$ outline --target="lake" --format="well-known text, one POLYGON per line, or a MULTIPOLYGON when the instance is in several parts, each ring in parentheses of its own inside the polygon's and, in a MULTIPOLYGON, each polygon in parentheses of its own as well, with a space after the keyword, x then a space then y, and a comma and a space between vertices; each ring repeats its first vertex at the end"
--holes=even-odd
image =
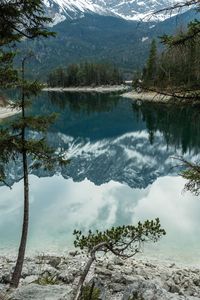
MULTIPOLYGON (((148 219, 159 217, 162 225, 168 234, 158 244, 145 246, 142 254, 154 258, 200 265, 199 251, 200 247, 200 199, 189 192, 184 191, 185 180, 180 176, 179 162, 175 157, 183 156, 189 160, 195 161, 199 160, 200 140, 200 117, 198 108, 169 106, 135 102, 121 97, 115 94, 107 94, 49 93, 43 92, 34 102, 33 107, 29 113, 36 115, 41 114, 48 115, 53 112, 59 113, 57 120, 48 133, 48 140, 51 146, 65 151, 70 161, 69 165, 47 173, 41 170, 35 171, 30 175, 30 192, 31 206, 30 227, 28 245, 28 253, 38 253, 51 252, 62 253, 73 246, 73 229, 80 229, 86 232, 90 229, 105 229, 115 225, 132 224, 148 219)), ((11 191, 5 186, 0 186, 0 254, 16 253, 18 246, 20 235, 23 202, 22 195, 23 187, 20 179, 22 175, 20 161, 16 164, 11 161, 7 168, 7 180, 12 187, 11 191)), ((30 135, 37 135, 33 131, 30 135)))

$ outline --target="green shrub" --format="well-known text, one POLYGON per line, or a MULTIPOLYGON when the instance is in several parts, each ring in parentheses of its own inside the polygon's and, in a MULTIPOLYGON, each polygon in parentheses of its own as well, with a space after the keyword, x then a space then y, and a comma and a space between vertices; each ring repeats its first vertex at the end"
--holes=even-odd
POLYGON ((44 285, 42 286, 49 285, 54 285, 59 284, 59 281, 55 275, 46 275, 48 274, 44 275, 40 277, 36 280, 33 282, 39 285, 44 285))
POLYGON ((144 298, 136 291, 137 292, 133 292, 132 296, 129 297, 128 300, 144 300, 144 298))
POLYGON ((80 300, 98 300, 100 296, 100 290, 92 285, 92 286, 88 284, 83 287, 83 290, 81 295, 80 300))

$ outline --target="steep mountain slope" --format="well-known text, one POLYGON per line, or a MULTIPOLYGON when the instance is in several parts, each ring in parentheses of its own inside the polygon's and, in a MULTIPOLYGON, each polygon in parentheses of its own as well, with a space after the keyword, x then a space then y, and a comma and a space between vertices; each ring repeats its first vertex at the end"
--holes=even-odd
POLYGON ((45 40, 31 41, 27 41, 21 46, 24 48, 25 44, 36 53, 36 59, 30 67, 36 77, 46 80, 46 74, 53 69, 59 67, 64 67, 71 63, 77 63, 83 61, 99 61, 112 62, 121 68, 127 74, 132 74, 133 70, 139 69, 143 66, 148 54, 151 41, 153 37, 158 37, 165 33, 172 34, 177 30, 177 26, 184 26, 197 15, 192 11, 189 11, 179 16, 169 19, 159 23, 153 23, 130 21, 119 18, 108 16, 104 16, 96 14, 86 14, 84 18, 70 20, 66 20, 53 27, 53 31, 57 32, 57 37, 45 40))
POLYGON ((93 4, 91 0, 43 0, 47 12, 49 16, 53 18, 53 22, 52 26, 63 21, 66 19, 75 19, 83 17, 85 13, 94 13, 102 15, 110 15, 114 14, 105 7, 100 6, 94 3, 93 4))
POLYGON ((54 26, 53 29, 57 34, 55 38, 51 38, 47 40, 27 41, 27 47, 32 49, 36 53, 37 59, 32 67, 34 68, 34 74, 44 78, 47 72, 57 67, 64 67, 71 63, 77 63, 83 61, 98 61, 111 62, 129 71, 132 71, 133 67, 139 68, 144 61, 149 47, 148 45, 148 41, 142 43, 142 38, 146 36, 149 30, 149 26, 145 23, 138 25, 138 22, 129 21, 119 18, 108 16, 103 16, 92 14, 88 14, 83 18, 71 20, 67 20, 54 26))
MULTIPOLYGON (((131 20, 135 20, 144 19, 146 18, 146 21, 150 19, 158 20, 162 20, 171 17, 165 13, 161 13, 153 17, 149 15, 152 14, 152 13, 161 9, 172 6, 175 3, 180 2, 180 0, 143 0, 131 0, 133 1, 125 0, 93 0, 93 3, 97 4, 102 7, 108 9, 114 13, 117 14, 123 18, 131 20)), ((176 13, 178 12, 173 12, 176 13)))
MULTIPOLYGON (((61 22, 66 19, 71 19, 78 18, 82 17, 85 13, 96 13, 102 15, 114 15, 129 20, 138 20, 149 21, 149 19, 159 21, 171 17, 171 15, 165 13, 161 13, 155 16, 152 16, 152 13, 156 11, 172 5, 175 3, 182 1, 180 0, 144 0, 146 1, 138 0, 99 0, 43 0, 46 8, 49 14, 54 20, 54 24, 61 22)), ((173 11, 174 14, 178 13, 178 11, 173 11)))

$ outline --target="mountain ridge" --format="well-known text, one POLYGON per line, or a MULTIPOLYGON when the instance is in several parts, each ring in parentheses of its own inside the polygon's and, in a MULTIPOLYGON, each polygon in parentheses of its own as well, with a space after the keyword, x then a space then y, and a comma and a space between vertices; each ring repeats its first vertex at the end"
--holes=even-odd
POLYGON ((95 4, 92 3, 91 0, 43 0, 44 5, 47 12, 50 17, 51 17, 53 21, 54 22, 50 25, 53 26, 65 20, 81 18, 82 17, 86 14, 88 13, 93 14, 106 15, 110 15, 111 13, 105 8, 100 7, 99 5, 95 4))
POLYGON ((43 0, 45 8, 53 20, 53 25, 54 25, 67 19, 72 19, 79 18, 83 17, 86 13, 93 13, 101 15, 112 16, 128 20, 141 21, 162 21, 175 15, 179 12, 174 10, 173 14, 167 14, 164 12, 154 15, 153 13, 166 7, 169 7, 182 0, 144 0, 146 1, 138 0, 127 1, 121 0, 61 0, 43 0))

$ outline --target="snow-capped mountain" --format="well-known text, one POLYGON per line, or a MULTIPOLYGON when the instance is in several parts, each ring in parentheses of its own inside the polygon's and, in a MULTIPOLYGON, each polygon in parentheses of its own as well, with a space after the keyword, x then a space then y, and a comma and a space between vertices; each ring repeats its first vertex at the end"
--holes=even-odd
POLYGON ((130 20, 143 20, 143 19, 148 21, 150 19, 158 20, 162 20, 167 18, 171 16, 170 15, 163 12, 155 16, 151 16, 152 13, 173 5, 176 3, 183 1, 181 0, 92 0, 93 3, 97 4, 102 7, 108 9, 112 12, 122 17, 123 18, 130 20))
MULTIPOLYGON (((54 24, 58 23, 66 19, 72 18, 71 19, 83 17, 85 13, 94 13, 102 15, 113 15, 129 20, 145 20, 143 21, 155 20, 160 21, 172 16, 163 12, 154 16, 150 15, 154 12, 164 8, 169 7, 178 2, 180 2, 183 0, 43 0, 46 8, 49 14, 54 20, 54 24)), ((177 12, 172 12, 175 14, 177 12)))
POLYGON ((114 13, 110 12, 107 8, 94 3, 90 0, 43 0, 44 2, 45 7, 49 15, 53 18, 53 22, 52 26, 65 20, 66 19, 73 19, 83 17, 85 13, 94 13, 102 15, 110 15, 114 13))

